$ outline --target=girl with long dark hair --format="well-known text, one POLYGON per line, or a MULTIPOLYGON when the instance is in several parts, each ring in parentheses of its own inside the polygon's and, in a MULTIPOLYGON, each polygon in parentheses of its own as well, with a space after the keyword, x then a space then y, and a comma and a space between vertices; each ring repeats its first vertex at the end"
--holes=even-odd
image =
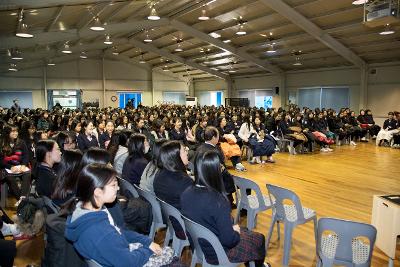
POLYGON ((90 148, 93 147, 99 147, 99 144, 97 139, 93 133, 94 126, 92 121, 85 121, 81 124, 83 129, 82 133, 78 135, 77 140, 78 146, 81 151, 84 152, 90 148))
POLYGON ((2 133, 2 137, 0 141, 0 168, 8 170, 5 179, 8 185, 11 192, 15 197, 18 201, 23 197, 27 196, 29 192, 30 182, 30 174, 28 166, 29 162, 29 152, 24 141, 18 138, 18 129, 15 125, 7 125, 4 126, 2 133), (16 179, 17 175, 21 180, 21 189, 19 189, 16 179))
POLYGON ((141 176, 148 162, 149 161, 145 158, 145 154, 149 151, 150 146, 145 135, 141 134, 133 134, 130 138, 128 142, 128 147, 129 155, 125 161, 123 166, 122 173, 122 177, 127 180, 133 184, 139 185, 141 176))
MULTIPOLYGON (((247 230, 247 228, 242 228, 238 225, 232 225, 231 209, 230 204, 227 198, 221 173, 221 166, 219 157, 217 151, 208 151, 197 157, 195 163, 195 185, 188 188, 181 194, 181 214, 211 230, 219 239, 226 252, 228 257, 231 262, 244 262, 255 261, 256 266, 263 266, 265 255, 265 239, 262 234, 247 230)), ((218 260, 215 258, 214 253, 206 254, 207 263, 218 265, 218 260)), ((206 248, 202 251, 209 251, 206 248)))

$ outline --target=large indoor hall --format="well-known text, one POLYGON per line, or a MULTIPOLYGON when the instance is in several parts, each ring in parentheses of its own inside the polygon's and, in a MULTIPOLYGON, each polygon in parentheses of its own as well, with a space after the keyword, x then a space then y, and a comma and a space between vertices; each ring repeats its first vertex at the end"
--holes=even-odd
POLYGON ((36 0, 1 0, 0 8, 0 267, 134 267, 189 266, 314 267, 345 266, 400 267, 400 0, 36 0))

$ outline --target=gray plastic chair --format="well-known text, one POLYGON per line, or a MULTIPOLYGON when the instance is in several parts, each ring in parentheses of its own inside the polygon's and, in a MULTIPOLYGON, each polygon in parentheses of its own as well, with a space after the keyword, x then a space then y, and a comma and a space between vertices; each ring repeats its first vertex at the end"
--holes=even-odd
MULTIPOLYGON (((235 224, 239 222, 240 216, 240 210, 243 209, 247 210, 247 227, 250 231, 255 227, 256 223, 256 217, 258 213, 273 208, 270 197, 262 194, 260 189, 258 185, 254 182, 248 179, 236 176, 233 177, 235 184, 238 189, 236 192, 236 198, 238 202, 237 207, 237 213, 235 219, 235 224), (247 195, 246 192, 249 189, 253 190, 257 195, 247 195)), ((278 229, 280 228, 278 223, 278 229)))
POLYGON ((160 204, 157 199, 155 195, 149 191, 147 191, 141 188, 136 185, 133 186, 136 188, 138 194, 145 199, 150 203, 152 207, 153 221, 151 225, 149 236, 153 241, 154 239, 155 233, 160 229, 166 227, 166 226, 163 222, 163 221, 160 204))
POLYGON ((314 210, 307 208, 302 206, 299 198, 293 191, 273 185, 269 184, 266 185, 270 195, 271 195, 275 198, 274 209, 275 209, 269 231, 266 243, 267 252, 274 225, 277 221, 284 222, 284 250, 283 265, 286 266, 289 264, 290 256, 291 245, 293 229, 297 226, 305 223, 311 220, 314 222, 314 226, 315 240, 317 240, 317 216, 314 210), (291 200, 295 205, 288 205, 283 203, 285 199, 291 200))
POLYGON ((137 191, 133 185, 128 181, 120 177, 118 177, 119 181, 120 181, 120 185, 121 189, 123 195, 126 195, 126 191, 128 191, 128 192, 132 197, 137 198, 139 197, 139 195, 137 191))
POLYGON ((102 267, 102 265, 101 265, 95 261, 93 260, 85 260, 86 264, 87 262, 88 267, 102 267))
POLYGON ((318 222, 317 255, 318 255, 317 264, 318 267, 329 267, 335 265, 344 265, 350 267, 369 267, 371 264, 371 259, 377 232, 376 228, 373 225, 356 222, 332 218, 321 218, 318 222), (370 244, 361 241, 360 237, 368 238, 370 244), (325 231, 329 231, 329 235, 324 234, 325 231))
POLYGON ((161 210, 167 222, 168 228, 166 239, 169 240, 172 235, 172 246, 174 250, 176 256, 180 257, 184 247, 189 246, 190 244, 186 235, 186 230, 184 222, 180 211, 171 205, 157 198, 161 205, 161 210), (171 221, 171 218, 174 218, 175 222, 180 224, 181 229, 175 229, 171 221), (182 231, 180 234, 176 235, 176 230, 182 231))
MULTIPOLYGON (((239 265, 242 263, 234 263, 230 262, 222 245, 219 240, 214 233, 205 227, 191 220, 184 216, 182 216, 186 229, 191 237, 194 247, 194 252, 192 256, 191 267, 193 267, 198 263, 205 267, 210 266, 219 266, 234 267, 239 265), (201 247, 198 240, 203 240, 208 241, 209 244, 214 250, 218 260, 218 264, 215 265, 208 263, 204 255, 201 247)), ((250 266, 254 267, 254 262, 250 262, 250 266)))

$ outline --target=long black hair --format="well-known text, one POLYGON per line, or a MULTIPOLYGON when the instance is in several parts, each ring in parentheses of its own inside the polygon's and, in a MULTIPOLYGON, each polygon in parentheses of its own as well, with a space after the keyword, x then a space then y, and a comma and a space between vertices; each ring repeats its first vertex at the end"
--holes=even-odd
POLYGON ((19 137, 18 139, 18 136, 16 140, 12 140, 10 137, 10 133, 14 130, 17 130, 18 132, 18 127, 14 125, 10 124, 5 124, 3 129, 0 144, 2 153, 5 155, 9 155, 12 153, 13 149, 12 144, 14 145, 14 149, 16 147, 22 146, 23 142, 19 137))
POLYGON ((145 146, 144 144, 146 140, 146 136, 142 134, 134 134, 129 138, 128 145, 129 159, 130 161, 137 158, 143 158, 145 154, 144 149, 145 151, 145 146))
POLYGON ((221 169, 220 159, 218 154, 215 150, 210 150, 196 157, 194 169, 195 183, 196 184, 202 185, 212 189, 224 195, 225 195, 225 190, 222 178, 221 169))
POLYGON ((83 154, 82 161, 82 165, 85 166, 92 163, 107 164, 111 163, 111 156, 107 150, 101 148, 95 147, 91 147, 83 154))
POLYGON ((165 139, 158 139, 153 143, 152 150, 152 161, 155 166, 158 166, 158 161, 160 153, 161 148, 164 143, 168 141, 165 139))
POLYGON ((75 193, 76 189, 77 179, 80 172, 82 168, 82 159, 83 155, 81 151, 77 150, 67 150, 63 153, 61 162, 58 166, 57 173, 57 178, 55 182, 54 190, 52 194, 52 199, 64 199, 70 194, 75 193))
POLYGON ((76 190, 76 197, 67 202, 63 207, 61 214, 71 214, 75 209, 77 201, 82 201, 80 202, 86 203, 90 202, 94 208, 98 209, 98 207, 94 196, 94 192, 96 188, 102 189, 114 179, 116 179, 117 174, 115 170, 110 166, 106 164, 92 163, 83 168, 78 176, 78 180, 76 190))
POLYGON ((172 141, 168 141, 163 144, 160 149, 160 152, 159 157, 157 161, 158 167, 161 169, 166 169, 173 172, 186 172, 186 168, 180 156, 181 144, 179 141, 174 140, 172 141))
POLYGON ((47 152, 51 152, 54 148, 54 145, 57 143, 53 140, 49 139, 45 140, 41 140, 37 142, 36 147, 36 158, 38 163, 41 163, 45 161, 47 152))

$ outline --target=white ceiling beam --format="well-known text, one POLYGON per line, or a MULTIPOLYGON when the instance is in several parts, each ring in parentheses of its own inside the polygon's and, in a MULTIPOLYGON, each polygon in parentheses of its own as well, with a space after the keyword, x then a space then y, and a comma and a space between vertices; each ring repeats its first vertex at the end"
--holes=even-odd
POLYGON ((293 23, 298 26, 333 50, 340 55, 358 67, 362 68, 366 65, 365 61, 348 48, 334 38, 304 16, 281 0, 261 0, 261 2, 268 6, 286 18, 293 23))
POLYGON ((110 24, 105 26, 105 31, 97 32, 93 31, 88 28, 85 28, 80 30, 76 29, 72 29, 63 31, 45 32, 35 34, 33 38, 26 39, 22 40, 21 38, 15 36, 3 38, 0 44, 0 49, 6 49, 16 47, 21 48, 19 49, 33 47, 37 45, 46 45, 59 42, 64 42, 79 39, 83 37, 86 38, 91 38, 103 35, 107 33, 112 34, 120 32, 126 32, 134 30, 139 30, 146 29, 168 25, 170 20, 166 19, 161 19, 157 21, 153 21, 145 20, 140 21, 110 24))
POLYGON ((189 61, 175 54, 170 53, 168 50, 160 49, 151 44, 145 44, 130 37, 129 42, 131 43, 135 46, 143 50, 146 50, 152 52, 169 59, 189 66, 203 71, 221 78, 224 79, 229 79, 229 76, 216 71, 210 69, 206 67, 192 61, 189 61))
MULTIPOLYGON (((53 7, 63 5, 69 6, 80 5, 87 5, 96 4, 104 2, 110 2, 110 0, 2 0, 0 3, 0 10, 13 10, 21 8, 30 9, 53 7)), ((137 0, 132 2, 136 4, 146 4, 147 0, 137 0)), ((116 2, 123 2, 126 0, 117 0, 116 2)))
POLYGON ((209 35, 194 28, 188 25, 176 20, 172 20, 170 25, 181 31, 185 32, 190 35, 200 39, 201 40, 209 43, 215 46, 225 50, 239 57, 260 67, 273 73, 279 73, 283 71, 278 67, 271 64, 265 61, 263 61, 251 55, 244 51, 240 51, 234 47, 221 41, 221 40, 214 38, 209 35))
POLYGON ((62 13, 62 10, 63 12, 65 6, 63 5, 64 6, 60 6, 56 12, 56 13, 53 19, 50 24, 46 27, 45 32, 47 32, 56 24, 62 13))

